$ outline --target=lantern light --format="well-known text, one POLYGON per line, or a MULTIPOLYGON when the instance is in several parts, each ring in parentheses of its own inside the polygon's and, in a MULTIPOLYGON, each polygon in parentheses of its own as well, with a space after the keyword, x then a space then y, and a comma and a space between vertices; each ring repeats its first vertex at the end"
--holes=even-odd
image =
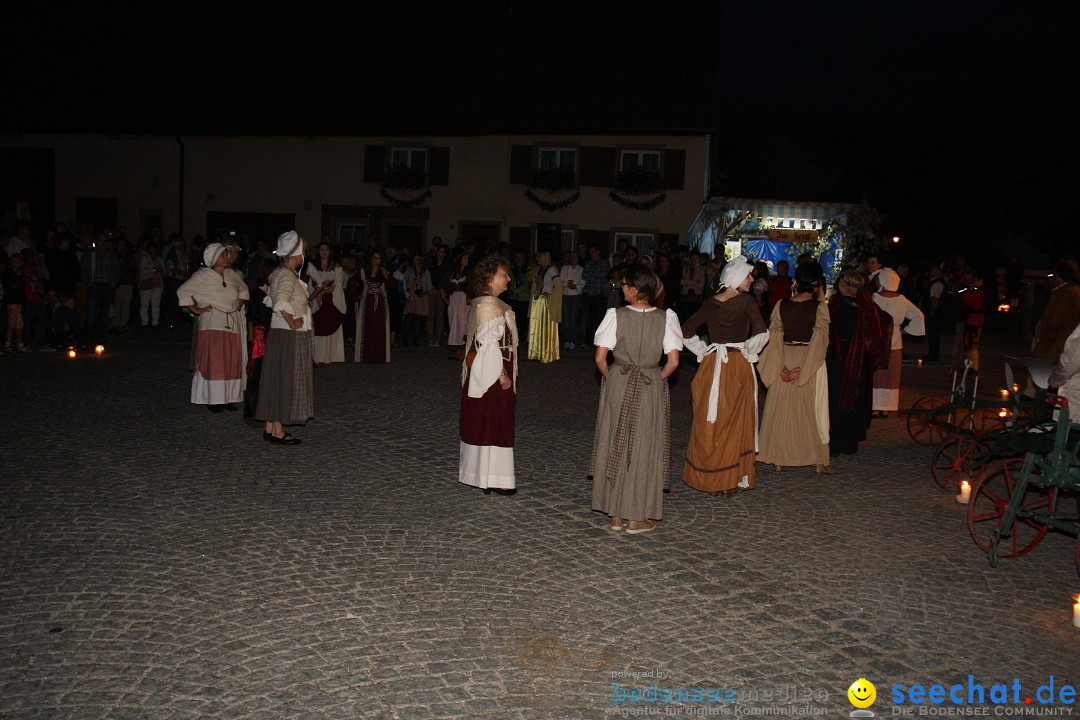
POLYGON ((73 347, 68 347, 67 352, 67 356, 70 358, 75 358, 77 354, 76 349, 72 346, 73 347))
POLYGON ((104 354, 105 350, 104 345, 99 344, 95 346, 94 351, 95 355, 100 356, 104 354))

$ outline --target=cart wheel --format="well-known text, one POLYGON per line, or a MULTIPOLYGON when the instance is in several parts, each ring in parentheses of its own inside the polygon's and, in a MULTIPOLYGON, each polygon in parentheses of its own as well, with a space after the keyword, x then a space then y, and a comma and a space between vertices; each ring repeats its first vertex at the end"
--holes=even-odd
MULTIPOLYGON (((993 565, 993 536, 996 530, 1000 537, 996 549, 996 557, 1001 558, 1017 557, 1030 551, 1041 541, 1048 531, 1048 526, 1040 524, 1029 518, 1015 517, 1007 528, 1001 525, 1003 517, 1014 494, 1013 490, 1024 463, 1022 457, 1003 461, 1000 465, 991 467, 975 485, 972 491, 967 511, 969 532, 976 543, 982 550, 990 555, 993 565)), ((1017 509, 1029 511, 1047 509, 1052 505, 1055 491, 1053 487, 1043 488, 1029 483, 1017 509)))
POLYGON ((909 434, 914 441, 922 445, 929 446, 940 444, 945 437, 939 426, 939 422, 952 422, 957 410, 949 408, 951 402, 950 397, 944 394, 937 393, 924 396, 916 401, 907 412, 907 427, 909 434))
POLYGON ((999 416, 1000 409, 994 408, 980 408, 969 412, 960 423, 961 427, 970 431, 975 435, 982 435, 993 431, 1005 429, 1009 418, 999 416))
POLYGON ((975 438, 958 435, 954 435, 945 439, 940 445, 931 463, 931 472, 934 480, 942 489, 958 491, 960 479, 974 477, 971 460, 976 444, 975 438))

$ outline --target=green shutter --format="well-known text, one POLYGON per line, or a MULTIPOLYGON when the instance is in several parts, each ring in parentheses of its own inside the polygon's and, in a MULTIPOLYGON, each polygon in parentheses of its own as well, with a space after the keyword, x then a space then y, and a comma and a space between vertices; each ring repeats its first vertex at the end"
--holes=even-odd
POLYGON ((665 150, 664 154, 663 179, 665 188, 669 190, 683 190, 685 185, 684 175, 685 177, 686 154, 686 150, 665 150))
POLYGON ((449 181, 450 161, 450 151, 449 147, 431 147, 429 150, 429 158, 428 173, 430 185, 448 185, 449 181))
POLYGON ((364 170, 364 183, 382 183, 384 178, 386 148, 381 145, 365 145, 364 170))
POLYGON ((512 145, 510 156, 510 184, 529 184, 532 182, 533 166, 533 147, 530 145, 512 145))

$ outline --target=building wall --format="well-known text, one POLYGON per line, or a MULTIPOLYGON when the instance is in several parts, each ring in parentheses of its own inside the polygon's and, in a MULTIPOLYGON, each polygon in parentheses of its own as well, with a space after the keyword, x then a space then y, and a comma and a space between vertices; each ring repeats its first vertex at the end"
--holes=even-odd
MULTIPOLYGON (((207 234, 207 212, 295 214, 297 231, 310 240, 333 228, 333 219, 360 210, 370 216, 371 232, 383 237, 389 223, 422 224, 425 245, 436 234, 453 243, 463 223, 497 224, 501 241, 511 239, 511 228, 534 230, 537 223, 561 223, 564 227, 600 231, 621 229, 681 235, 697 213, 707 193, 708 142, 706 136, 535 136, 369 138, 351 137, 182 137, 184 156, 183 235, 207 234), (683 190, 668 190, 666 201, 648 212, 626 208, 610 200, 607 187, 580 187, 581 197, 576 203, 555 212, 545 212, 524 196, 527 185, 510 182, 512 146, 539 144, 552 146, 653 147, 686 151, 683 190), (415 209, 393 207, 381 194, 381 182, 365 182, 365 154, 368 146, 448 147, 449 172, 446 184, 431 187, 432 196, 415 209)), ((77 197, 109 197, 118 199, 119 220, 133 236, 139 231, 140 210, 162 210, 165 234, 180 228, 180 145, 174 136, 17 136, 0 139, 0 145, 56 148, 56 219, 74 219, 77 197)), ((402 200, 417 196, 418 191, 387 191, 402 200)), ((538 190, 537 195, 556 201, 570 193, 562 192, 549 196, 538 190)))

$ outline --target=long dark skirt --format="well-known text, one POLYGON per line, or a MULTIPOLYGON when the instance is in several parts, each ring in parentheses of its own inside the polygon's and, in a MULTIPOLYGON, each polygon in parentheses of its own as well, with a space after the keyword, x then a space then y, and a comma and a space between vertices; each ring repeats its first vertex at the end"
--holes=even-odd
POLYGON ((844 377, 843 364, 836 362, 831 355, 826 358, 829 386, 830 426, 830 456, 834 457, 844 454, 855 454, 858 450, 858 444, 866 439, 870 418, 870 391, 872 370, 868 364, 864 365, 852 409, 840 409, 840 395, 844 377))
POLYGON ((266 349, 260 374, 258 403, 255 418, 268 422, 278 422, 289 425, 304 424, 314 416, 313 389, 313 332, 271 328, 268 333, 266 349))

